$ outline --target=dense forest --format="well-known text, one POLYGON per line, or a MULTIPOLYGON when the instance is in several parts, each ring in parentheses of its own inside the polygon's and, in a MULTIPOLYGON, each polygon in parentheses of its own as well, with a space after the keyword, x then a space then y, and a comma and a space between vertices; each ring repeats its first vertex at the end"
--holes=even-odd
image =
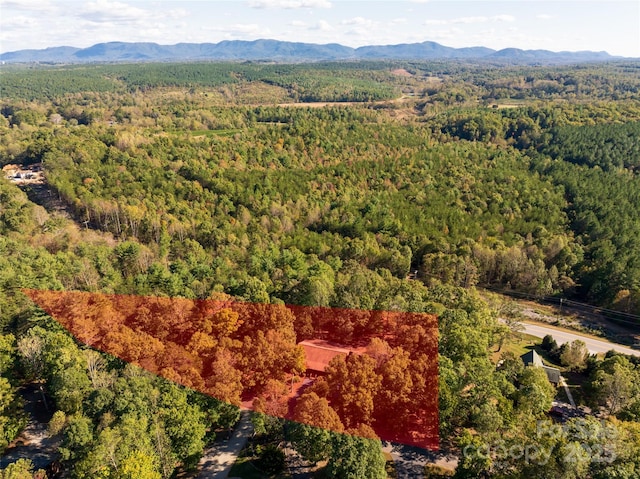
MULTIPOLYGON (((268 65, 253 64, 93 65, 78 67, 1 67, 0 78, 0 166, 43 169, 44 185, 2 177, 0 186, 0 447, 6 448, 27 423, 19 390, 27 384, 38 384, 55 408, 48 431, 60 440, 59 460, 70 477, 166 478, 195 468, 207 442, 237 421, 243 387, 258 395, 262 413, 254 416, 257 431, 270 439, 262 455, 279 457, 277 445, 286 440, 309 462, 326 461, 325 478, 386 478, 379 440, 371 428, 393 411, 400 411, 424 390, 425 352, 433 340, 424 324, 404 324, 393 339, 368 341, 369 356, 337 360, 302 397, 293 415, 314 426, 273 419, 269 414, 281 406, 287 379, 303 372, 298 342, 313 336, 313 325, 291 312, 261 324, 243 323, 230 313, 212 313, 207 331, 183 346, 204 354, 221 402, 80 344, 21 292, 22 288, 314 306, 423 313, 438 316, 439 417, 442 448, 455 451, 491 444, 539 446, 549 454, 545 463, 502 457, 460 457, 455 477, 637 477, 640 471, 640 366, 633 359, 614 354, 584 362, 589 405, 602 411, 603 423, 591 417, 570 422, 565 430, 591 431, 591 451, 615 451, 612 457, 586 453, 570 435, 540 433, 555 393, 540 369, 524 368, 519 358, 505 352, 497 369, 491 353, 511 331, 479 294, 479 288, 574 299, 632 315, 640 314, 640 67, 633 62, 557 67, 501 67, 449 61, 268 65), (352 382, 353 396, 338 393, 334 385, 352 382), (245 374, 250 366, 264 372, 262 379, 245 374)), ((373 316, 344 315, 337 326, 343 344, 357 345, 380 329, 373 316)), ((32 477, 28 463, 10 465, 6 477, 32 477)))

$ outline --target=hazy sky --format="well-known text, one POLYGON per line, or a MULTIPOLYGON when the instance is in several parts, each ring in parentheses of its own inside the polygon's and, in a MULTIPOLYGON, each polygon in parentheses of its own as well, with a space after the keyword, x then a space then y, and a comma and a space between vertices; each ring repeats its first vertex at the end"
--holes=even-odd
POLYGON ((167 44, 183 42, 217 42, 227 39, 252 40, 262 38, 319 43, 338 43, 351 46, 435 41, 447 46, 484 46, 496 49, 511 47, 530 49, 607 51, 614 55, 640 57, 640 0, 547 1, 543 0, 475 1, 449 0, 378 1, 308 0, 163 1, 141 0, 0 0, 0 52, 65 45, 83 47, 106 41, 145 41, 167 44))

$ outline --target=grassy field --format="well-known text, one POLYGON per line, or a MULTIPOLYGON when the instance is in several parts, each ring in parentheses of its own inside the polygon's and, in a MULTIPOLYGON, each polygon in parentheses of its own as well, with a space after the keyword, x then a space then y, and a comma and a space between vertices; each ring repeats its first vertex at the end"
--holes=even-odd
MULTIPOLYGON (((568 386, 570 390, 576 405, 589 405, 587 402, 587 395, 585 392, 584 387, 588 380, 587 374, 573 372, 563 372, 563 376, 566 380, 568 386)), ((558 399, 562 401, 565 394, 563 389, 562 389, 558 392, 560 392, 558 399)))
POLYGON ((290 479, 290 475, 283 473, 273 476, 268 475, 256 468, 251 461, 255 458, 248 456, 240 455, 231 469, 228 477, 232 478, 249 479, 290 479))
POLYGON ((494 363, 498 361, 503 352, 511 352, 517 356, 520 356, 533 349, 540 353, 539 345, 541 344, 542 339, 523 333, 516 333, 505 340, 500 350, 498 350, 499 345, 495 344, 491 352, 491 356, 494 363))
POLYGON ((263 479, 267 477, 255 468, 251 462, 249 457, 239 457, 236 461, 232 468, 230 472, 229 477, 235 477, 243 479, 263 479))

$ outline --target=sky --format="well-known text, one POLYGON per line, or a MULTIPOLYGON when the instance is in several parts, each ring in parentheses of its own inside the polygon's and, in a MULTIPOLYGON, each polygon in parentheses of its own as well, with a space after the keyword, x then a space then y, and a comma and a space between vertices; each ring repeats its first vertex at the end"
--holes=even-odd
POLYGON ((475 0, 408 0, 404 1, 324 0, 192 0, 170 1, 146 0, 0 0, 0 52, 61 46, 87 47, 97 43, 110 41, 151 42, 168 45, 184 42, 200 43, 227 40, 253 40, 263 38, 314 43, 338 43, 352 47, 433 41, 452 47, 483 46, 496 49, 509 47, 558 51, 606 51, 612 55, 640 57, 640 0, 511 0, 497 1, 475 0))

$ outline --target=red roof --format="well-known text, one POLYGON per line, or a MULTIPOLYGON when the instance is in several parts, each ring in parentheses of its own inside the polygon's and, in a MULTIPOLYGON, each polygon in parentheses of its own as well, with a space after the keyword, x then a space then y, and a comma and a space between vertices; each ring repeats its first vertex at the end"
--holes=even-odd
POLYGON ((359 353, 355 350, 322 340, 307 340, 298 344, 304 348, 306 357, 306 366, 307 370, 319 372, 323 372, 331 360, 338 355, 347 355, 352 352, 359 353))

